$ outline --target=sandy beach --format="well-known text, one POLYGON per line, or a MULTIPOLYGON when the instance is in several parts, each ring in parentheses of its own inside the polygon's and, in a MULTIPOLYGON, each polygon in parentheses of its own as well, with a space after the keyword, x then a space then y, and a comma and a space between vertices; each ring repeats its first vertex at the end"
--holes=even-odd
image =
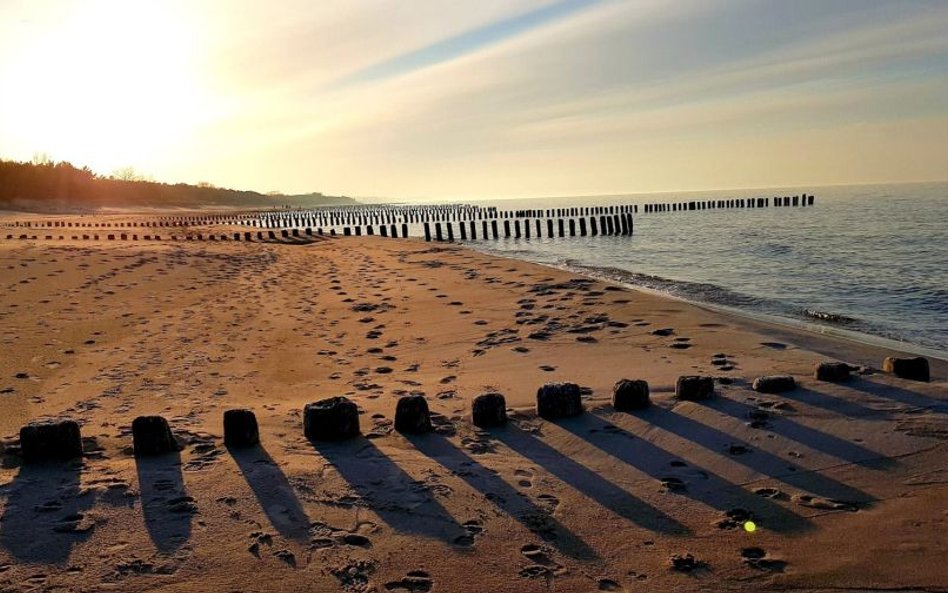
POLYGON ((346 591, 521 592, 544 591, 948 591, 948 398, 946 362, 933 360, 931 383, 903 380, 879 371, 888 350, 762 323, 532 264, 487 256, 457 245, 365 237, 321 239, 305 245, 176 242, 0 241, 0 432, 5 448, 0 476, 0 591, 346 591), (80 462, 25 465, 16 451, 20 426, 42 418, 71 418, 81 423, 85 454, 80 462), (304 404, 341 394, 360 406, 363 438, 329 444, 308 442, 301 428, 304 404), (130 423, 146 413, 165 416, 184 449, 179 453, 135 460, 130 423), (551 423, 534 412, 538 386, 563 380, 583 386, 585 414, 551 423), (434 433, 407 437, 392 430, 396 400, 406 394, 424 394, 434 415, 434 433), (231 408, 250 408, 260 424, 261 447, 244 450, 224 447, 221 415, 231 408), (511 422, 504 428, 479 430, 470 423, 471 398, 490 391, 505 395, 511 422), (653 405, 640 413, 615 412, 610 403, 613 385, 622 378, 648 380, 653 405), (705 403, 674 399, 677 376, 714 375, 716 396, 705 403), (861 367, 847 383, 827 383, 812 377, 815 363, 836 359, 861 367), (755 376, 793 374, 799 387, 778 396, 752 391, 755 376))

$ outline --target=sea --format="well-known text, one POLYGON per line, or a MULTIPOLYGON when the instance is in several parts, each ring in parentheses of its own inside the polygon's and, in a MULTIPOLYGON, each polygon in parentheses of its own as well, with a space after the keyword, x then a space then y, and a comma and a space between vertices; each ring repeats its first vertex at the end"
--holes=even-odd
POLYGON ((557 267, 716 308, 948 360, 948 183, 806 187, 482 201, 477 203, 506 210, 596 205, 629 204, 815 194, 814 206, 644 214, 640 205, 631 237, 524 238, 469 242, 470 246, 489 253, 557 267))

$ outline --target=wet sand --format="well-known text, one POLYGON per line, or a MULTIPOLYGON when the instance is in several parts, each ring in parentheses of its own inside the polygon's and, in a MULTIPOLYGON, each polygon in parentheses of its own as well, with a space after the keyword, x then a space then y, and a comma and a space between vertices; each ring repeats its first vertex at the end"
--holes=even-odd
POLYGON ((308 245, 220 243, 0 241, 0 434, 7 449, 0 472, 0 591, 630 591, 907 589, 944 591, 948 577, 948 399, 945 364, 934 361, 932 383, 910 382, 875 371, 887 351, 757 322, 531 264, 491 257, 452 245, 365 237, 321 240, 308 245), (86 456, 75 463, 23 466, 16 452, 16 433, 28 420, 72 417, 82 425, 86 456), (314 446, 302 436, 301 415, 305 403, 336 395, 349 396, 360 405, 363 439, 314 446), (131 450, 130 422, 143 413, 165 415, 184 447, 180 454, 136 461, 131 450), (587 414, 551 423, 534 416, 536 388, 554 380, 582 385, 587 414), (435 416, 432 435, 405 437, 391 430, 396 399, 408 393, 424 393, 435 416), (240 451, 223 446, 221 422, 224 409, 252 408, 260 424, 262 447, 240 451), (512 421, 504 429, 479 430, 470 424, 470 400, 489 390, 506 395, 512 421), (611 386, 621 378, 648 380, 654 405, 640 413, 617 413, 610 406, 611 386), (699 403, 674 400, 674 382, 683 373, 717 376, 715 399, 699 403), (830 357, 866 367, 845 385, 813 380, 813 365, 830 357), (762 395, 749 388, 755 376, 792 373, 800 386, 784 395, 762 395), (742 529, 748 517, 759 527, 753 534, 742 529))

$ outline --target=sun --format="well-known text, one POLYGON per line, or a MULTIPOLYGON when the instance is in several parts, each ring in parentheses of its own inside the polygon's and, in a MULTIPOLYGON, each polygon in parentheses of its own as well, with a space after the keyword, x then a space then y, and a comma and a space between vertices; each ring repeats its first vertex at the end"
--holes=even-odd
POLYGON ((14 56, 5 56, 2 74, 4 85, 4 129, 13 134, 18 145, 49 153, 54 158, 88 166, 105 173, 127 164, 146 169, 165 153, 182 144, 207 115, 210 103, 202 83, 199 54, 200 37, 195 23, 174 12, 174 3, 165 2, 104 0, 64 5, 51 21, 14 56))

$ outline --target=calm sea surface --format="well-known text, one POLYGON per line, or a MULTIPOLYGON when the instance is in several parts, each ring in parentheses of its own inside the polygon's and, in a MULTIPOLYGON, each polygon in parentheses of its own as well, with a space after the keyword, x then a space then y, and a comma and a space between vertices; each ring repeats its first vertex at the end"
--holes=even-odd
POLYGON ((897 341, 926 354, 948 358, 948 183, 844 186, 595 197, 489 201, 480 203, 506 209, 545 208, 572 206, 785 195, 816 194, 814 207, 750 209, 653 214, 636 214, 634 236, 484 241, 473 243, 478 249, 510 257, 562 267, 683 298, 687 300, 732 308, 748 313, 811 325, 817 329, 869 339, 880 338, 897 341))

